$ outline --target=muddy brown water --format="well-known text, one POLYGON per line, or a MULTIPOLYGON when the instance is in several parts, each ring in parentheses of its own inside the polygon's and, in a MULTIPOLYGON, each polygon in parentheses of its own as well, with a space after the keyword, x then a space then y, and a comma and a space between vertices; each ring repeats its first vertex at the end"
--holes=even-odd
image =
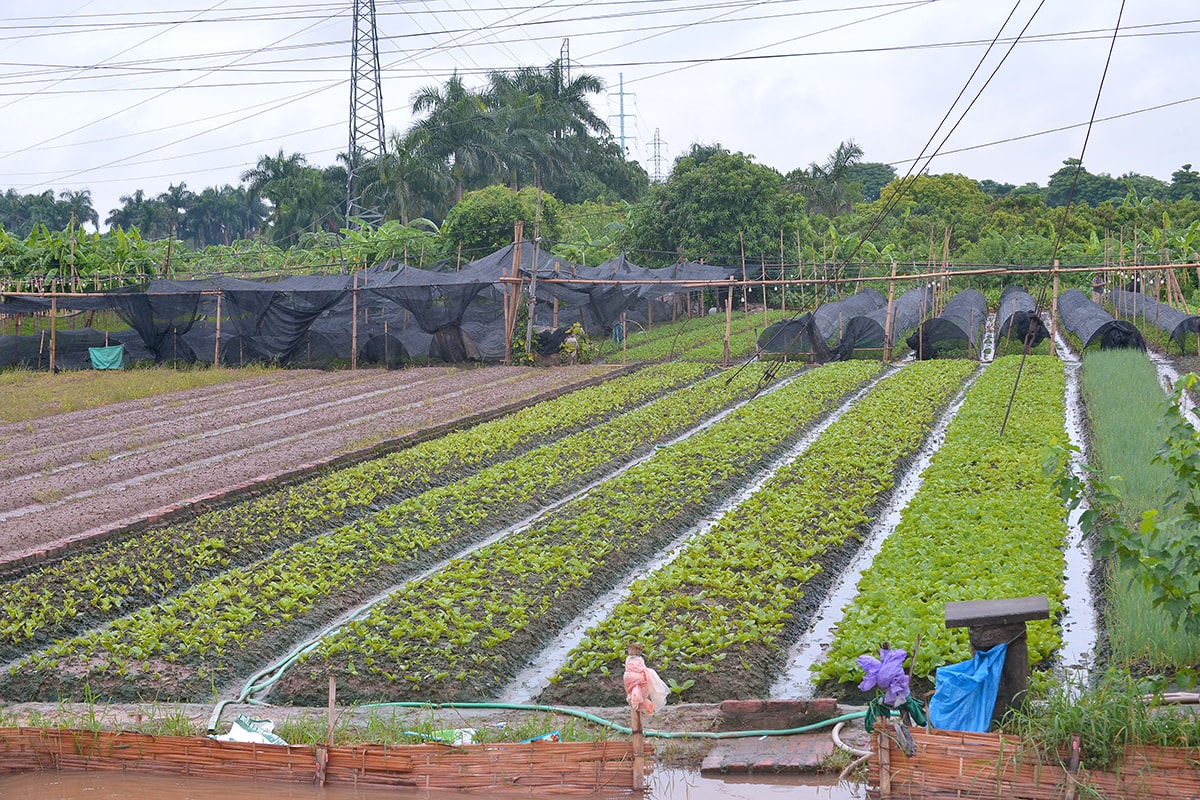
MULTIPOLYGON (((377 800, 400 797, 410 800, 463 800, 467 798, 515 797, 545 800, 552 798, 629 797, 629 793, 600 795, 501 792, 493 794, 482 791, 468 793, 386 788, 318 787, 276 783, 105 773, 43 771, 0 777, 0 798, 11 800, 377 800)), ((656 800, 849 800, 863 797, 861 786, 818 777, 773 775, 706 777, 694 771, 661 769, 654 772, 644 797, 656 800)))

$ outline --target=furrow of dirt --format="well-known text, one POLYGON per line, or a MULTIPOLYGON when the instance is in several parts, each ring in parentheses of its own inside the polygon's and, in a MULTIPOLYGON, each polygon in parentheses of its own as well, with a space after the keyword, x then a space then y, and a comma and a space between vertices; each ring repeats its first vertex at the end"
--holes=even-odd
MULTIPOLYGON (((187 504, 307 468, 417 432, 455 424, 591 380, 604 372, 603 368, 582 366, 551 369, 492 367, 461 370, 432 370, 433 378, 414 380, 413 371, 343 373, 343 381, 329 381, 329 374, 288 373, 279 384, 291 389, 279 395, 260 424, 232 425, 222 413, 192 415, 179 422, 175 438, 148 451, 129 455, 139 444, 89 459, 91 441, 81 442, 72 459, 81 467, 27 481, 23 476, 38 471, 34 452, 10 454, 16 477, 0 481, 0 559, 11 560, 107 533, 115 528, 161 517, 187 504), (366 392, 375 392, 369 403, 362 400, 366 392)), ((141 425, 156 425, 174 419, 173 395, 166 395, 141 414, 141 425)), ((217 387, 209 390, 213 408, 220 413, 231 395, 217 387)), ((47 427, 66 427, 69 421, 55 417, 44 422, 47 427)), ((188 390, 186 401, 196 403, 198 390, 188 390)), ((108 414, 93 414, 101 426, 108 414)))
MULTIPOLYGON (((210 413, 174 421, 172 436, 149 445, 123 444, 115 431, 103 451, 87 450, 80 460, 79 449, 69 453, 66 463, 52 469, 37 471, 41 453, 30 454, 31 466, 0 478, 9 482, 0 498, 0 520, 38 511, 40 506, 61 504, 99 493, 98 487, 126 488, 151 476, 173 471, 182 473, 203 468, 232 454, 248 455, 246 442, 256 440, 254 429, 277 430, 280 423, 289 423, 286 435, 269 439, 262 443, 274 449, 294 439, 309 439, 350 427, 365 431, 364 439, 379 438, 372 432, 378 421, 394 419, 430 406, 458 405, 513 378, 502 373, 478 378, 471 372, 458 372, 394 385, 385 374, 368 381, 337 385, 338 395, 330 397, 328 387, 293 393, 266 406, 231 411, 227 417, 218 406, 210 413)), ((91 448, 96 442, 86 442, 80 447, 91 448)), ((439 418, 445 411, 439 408, 434 413, 439 418)))
POLYGON ((361 397, 427 382, 436 377, 452 374, 454 370, 409 370, 385 375, 376 372, 345 377, 307 372, 312 380, 296 381, 277 376, 269 385, 250 379, 256 385, 241 387, 239 382, 212 388, 220 393, 192 390, 175 395, 134 401, 105 407, 102 411, 75 412, 40 421, 0 427, 0 481, 20 475, 28 479, 77 468, 82 464, 124 458, 176 442, 199 430, 205 435, 265 420, 282 410, 310 407, 332 386, 338 386, 339 397, 350 397, 356 386, 361 397))

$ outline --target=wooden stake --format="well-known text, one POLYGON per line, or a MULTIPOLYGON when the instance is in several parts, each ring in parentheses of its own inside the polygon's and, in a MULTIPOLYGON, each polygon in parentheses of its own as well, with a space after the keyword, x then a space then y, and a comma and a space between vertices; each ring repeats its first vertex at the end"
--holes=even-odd
MULTIPOLYGON (((631 711, 631 724, 633 755, 633 771, 631 787, 635 792, 642 792, 645 787, 645 765, 644 738, 641 712, 639 708, 633 707, 631 711)), ((638 644, 628 645, 628 654, 632 656, 641 654, 641 648, 638 644)))
POLYGON ((328 713, 327 744, 332 747, 334 743, 334 735, 336 719, 336 676, 330 673, 328 683, 328 713))

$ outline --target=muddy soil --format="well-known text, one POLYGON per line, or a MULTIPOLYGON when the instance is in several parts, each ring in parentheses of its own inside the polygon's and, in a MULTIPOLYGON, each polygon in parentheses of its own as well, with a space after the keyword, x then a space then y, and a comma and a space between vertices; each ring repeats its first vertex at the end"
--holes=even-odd
POLYGON ((293 371, 50 417, 36 422, 0 426, 0 566, 103 537, 128 526, 168 518, 194 505, 218 501, 240 487, 287 480, 329 465, 364 458, 381 446, 502 412, 523 403, 548 397, 603 376, 610 367, 579 366, 542 369, 512 367, 426 368, 395 371, 366 370, 339 372, 293 371))

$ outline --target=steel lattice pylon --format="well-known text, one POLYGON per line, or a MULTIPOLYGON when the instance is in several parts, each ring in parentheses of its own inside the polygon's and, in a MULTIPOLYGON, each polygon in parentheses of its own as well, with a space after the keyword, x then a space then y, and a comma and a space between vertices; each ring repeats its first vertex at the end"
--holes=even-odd
POLYGON ((364 203, 359 179, 362 167, 381 158, 385 153, 380 64, 374 0, 354 0, 353 26, 354 30, 351 66, 351 80, 346 212, 348 227, 351 216, 375 221, 380 216, 377 210, 364 203))

